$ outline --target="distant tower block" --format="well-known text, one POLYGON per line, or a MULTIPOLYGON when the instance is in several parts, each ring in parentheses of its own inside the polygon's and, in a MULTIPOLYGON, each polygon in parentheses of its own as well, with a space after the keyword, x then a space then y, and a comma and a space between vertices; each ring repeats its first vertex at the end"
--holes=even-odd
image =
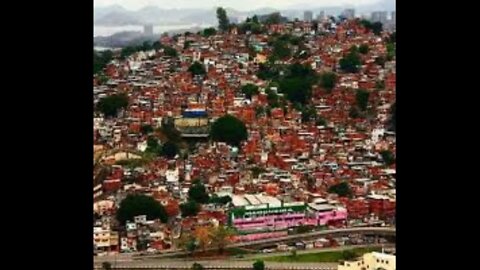
POLYGON ((150 25, 144 25, 144 34, 150 36, 154 35, 153 34, 153 25, 149 24, 150 25))

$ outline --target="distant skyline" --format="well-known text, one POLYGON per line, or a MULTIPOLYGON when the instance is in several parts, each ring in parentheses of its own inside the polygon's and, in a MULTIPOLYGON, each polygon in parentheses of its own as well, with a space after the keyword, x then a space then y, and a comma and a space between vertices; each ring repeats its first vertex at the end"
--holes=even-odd
MULTIPOLYGON (((262 8, 289 9, 293 8, 298 9, 306 9, 324 6, 355 6, 375 4, 386 1, 384 0, 178 0, 174 1, 168 0, 94 0, 94 7, 101 7, 113 5, 119 5, 129 10, 137 10, 147 6, 155 6, 166 9, 179 8, 200 8, 207 9, 220 6, 227 8, 231 8, 242 11, 252 10, 262 8)), ((387 2, 395 2, 395 0, 387 0, 387 2)))

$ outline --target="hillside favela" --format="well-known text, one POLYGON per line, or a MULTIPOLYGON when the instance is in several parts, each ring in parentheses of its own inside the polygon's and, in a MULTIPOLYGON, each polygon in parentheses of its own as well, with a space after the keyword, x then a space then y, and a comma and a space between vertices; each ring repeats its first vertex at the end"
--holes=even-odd
POLYGON ((95 35, 93 87, 94 98, 93 235, 93 269, 147 269, 350 270, 396 270, 396 265, 396 53, 395 1, 344 1, 337 6, 334 1, 202 1, 146 1, 157 6, 143 6, 132 0, 121 1, 95 0, 95 27, 115 27, 121 30, 106 36, 95 35), (114 25, 119 18, 128 19, 140 30, 131 32, 123 25, 114 25), (179 19, 169 24, 151 18, 172 12, 164 17, 179 19), (207 18, 192 22, 202 14, 207 18))

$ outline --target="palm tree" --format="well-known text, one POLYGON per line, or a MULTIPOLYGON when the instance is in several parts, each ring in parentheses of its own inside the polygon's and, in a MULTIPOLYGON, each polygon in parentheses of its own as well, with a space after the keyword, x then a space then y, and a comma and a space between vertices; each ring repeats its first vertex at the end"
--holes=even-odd
POLYGON ((217 226, 219 227, 213 227, 210 232, 212 244, 217 247, 218 250, 220 254, 222 254, 225 248, 232 240, 232 238, 235 234, 234 230, 229 227, 226 227, 222 225, 217 226))

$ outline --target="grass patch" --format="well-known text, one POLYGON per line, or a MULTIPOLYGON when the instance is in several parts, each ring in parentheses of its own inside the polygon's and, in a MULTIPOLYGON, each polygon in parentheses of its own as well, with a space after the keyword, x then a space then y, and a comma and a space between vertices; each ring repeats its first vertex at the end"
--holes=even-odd
MULTIPOLYGON (((262 258, 264 261, 279 262, 337 262, 343 260, 345 260, 343 251, 337 251, 321 252, 321 251, 317 253, 299 254, 295 256, 290 255, 284 256, 277 256, 262 258)), ((376 251, 380 251, 382 248, 355 248, 351 249, 357 256, 361 256, 365 253, 376 251)))

